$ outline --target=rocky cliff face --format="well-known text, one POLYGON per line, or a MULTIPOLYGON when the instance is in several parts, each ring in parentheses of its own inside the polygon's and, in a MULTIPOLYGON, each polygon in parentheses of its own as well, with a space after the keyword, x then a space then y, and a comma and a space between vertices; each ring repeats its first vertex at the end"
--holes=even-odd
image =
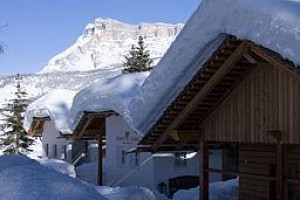
POLYGON ((123 56, 127 54, 131 46, 132 45, 136 45, 138 36, 143 36, 146 48, 150 51, 150 54, 154 61, 158 61, 163 55, 177 35, 181 30, 183 26, 182 24, 148 23, 141 23, 137 25, 126 24, 115 20, 97 18, 94 22, 87 25, 82 34, 73 45, 63 52, 53 57, 40 73, 46 73, 58 71, 82 71, 99 69, 112 70, 119 70, 123 61, 123 56))

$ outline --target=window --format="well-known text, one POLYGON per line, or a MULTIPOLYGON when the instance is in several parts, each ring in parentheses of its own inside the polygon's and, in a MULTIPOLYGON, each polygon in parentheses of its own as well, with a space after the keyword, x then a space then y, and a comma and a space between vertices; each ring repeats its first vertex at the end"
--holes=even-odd
POLYGON ((175 165, 176 167, 183 166, 187 166, 186 156, 186 152, 176 152, 175 155, 175 165))
POLYGON ((61 159, 67 159, 67 145, 62 145, 61 148, 61 159))
POLYGON ((121 153, 121 164, 124 165, 126 164, 126 154, 125 150, 122 150, 121 153))
POLYGON ((44 148, 45 154, 48 158, 49 151, 49 147, 48 144, 45 144, 44 148))
POLYGON ((53 153, 53 154, 56 159, 57 155, 57 146, 58 145, 54 144, 53 153))
POLYGON ((140 161, 139 152, 136 152, 135 155, 135 166, 139 166, 140 165, 140 161))

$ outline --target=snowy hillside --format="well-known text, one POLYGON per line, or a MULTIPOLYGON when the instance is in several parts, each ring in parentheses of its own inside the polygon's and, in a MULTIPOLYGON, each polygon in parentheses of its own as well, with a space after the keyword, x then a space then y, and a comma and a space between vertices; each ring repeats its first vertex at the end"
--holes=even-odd
POLYGON ((43 69, 40 73, 47 73, 57 71, 82 71, 100 69, 120 69, 123 60, 123 56, 127 54, 132 45, 136 45, 138 36, 143 36, 146 48, 150 51, 151 57, 157 62, 163 55, 182 28, 182 24, 148 23, 141 23, 137 25, 126 24, 112 19, 105 19, 97 18, 94 22, 87 25, 82 34, 73 45, 63 52, 53 57, 43 69))
MULTIPOLYGON (((23 78, 21 83, 21 87, 25 87, 24 88, 28 94, 28 97, 34 99, 54 89, 69 89, 78 90, 83 88, 99 80, 104 77, 110 76, 114 76, 120 74, 120 71, 114 72, 116 71, 96 70, 91 71, 81 72, 66 72, 60 73, 38 74, 32 74, 22 75, 23 78)), ((2 105, 6 102, 4 101, 12 98, 16 83, 13 76, 0 77, 0 105, 2 105)))

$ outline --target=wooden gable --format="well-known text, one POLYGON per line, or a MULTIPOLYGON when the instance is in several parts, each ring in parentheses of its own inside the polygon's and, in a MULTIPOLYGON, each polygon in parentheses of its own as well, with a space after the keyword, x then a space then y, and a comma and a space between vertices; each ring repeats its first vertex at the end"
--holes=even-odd
POLYGON ((35 137, 42 137, 43 130, 45 122, 50 120, 50 118, 48 117, 44 117, 40 118, 34 117, 29 129, 27 133, 28 136, 35 137))
MULTIPOLYGON (((207 132, 212 125, 216 129, 222 129, 212 115, 220 106, 236 89, 239 85, 255 73, 266 73, 267 70, 272 70, 271 74, 275 73, 274 70, 282 74, 283 81, 280 79, 285 89, 281 92, 287 92, 293 89, 293 102, 297 101, 298 95, 296 93, 298 86, 294 86, 294 81, 298 80, 299 75, 294 65, 284 59, 280 56, 269 50, 254 44, 250 41, 240 40, 233 36, 229 36, 219 47, 207 62, 203 65, 190 82, 180 94, 164 112, 162 116, 142 140, 140 144, 147 145, 151 145, 155 151, 159 146, 168 144, 177 145, 186 141, 177 141, 173 139, 172 134, 175 131, 189 131, 198 132, 198 138, 187 142, 196 143, 201 139, 208 139, 212 141, 219 141, 219 136, 214 137, 216 131, 207 132), (208 119, 212 119, 210 125, 208 125, 208 119)), ((242 141, 247 142, 245 133, 239 140, 233 140, 230 135, 225 135, 226 141, 242 141)), ((273 77, 264 87, 276 87, 272 85, 279 83, 273 77)), ((266 132, 273 134, 277 132, 283 130, 273 127, 266 132)), ((266 77, 258 76, 258 80, 265 82, 267 77, 271 78, 270 74, 266 77)), ((260 123, 266 119, 260 116, 256 119, 260 123)), ((232 107, 238 107, 238 102, 233 101, 232 107)), ((235 126, 230 129, 236 128, 237 121, 231 121, 235 126)), ((286 94, 284 99, 280 98, 284 102, 289 98, 286 94)), ((266 101, 266 97, 260 96, 263 100, 256 101, 266 101)), ((245 110, 245 115, 250 115, 245 110)), ((225 116, 226 120, 231 119, 225 116)), ((264 90, 259 92, 263 93, 267 88, 264 90)), ((286 102, 286 106, 291 103, 286 102)), ((251 87, 257 87, 255 84, 251 87)), ((233 132, 237 133, 237 129, 233 132)), ((193 138, 196 138, 194 133, 193 138)), ((258 85, 263 83, 257 83, 258 85)))
POLYGON ((82 117, 81 118, 74 131, 73 134, 72 138, 75 139, 97 139, 97 136, 101 134, 105 136, 105 122, 106 118, 112 115, 113 115, 117 114, 113 111, 106 111, 102 112, 84 112, 82 117))

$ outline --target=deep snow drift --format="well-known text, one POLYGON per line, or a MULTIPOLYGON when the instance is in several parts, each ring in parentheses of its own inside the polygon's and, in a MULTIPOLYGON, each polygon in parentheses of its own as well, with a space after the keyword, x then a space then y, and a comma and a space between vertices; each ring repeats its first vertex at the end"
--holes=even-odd
POLYGON ((61 170, 67 167, 58 161, 52 160, 40 160, 43 165, 36 161, 28 158, 25 156, 0 156, 0 199, 11 200, 89 200, 167 200, 167 198, 160 194, 151 192, 149 189, 133 186, 121 188, 100 187, 86 183, 74 178, 69 177, 68 175, 64 174, 67 170, 61 170), (62 171, 63 173, 57 172, 62 171))
POLYGON ((56 199, 57 200, 105 200, 106 198, 100 195, 93 187, 83 184, 78 180, 50 169, 41 165, 36 161, 30 159, 24 156, 0 156, 0 199, 11 200, 50 200, 56 199))

